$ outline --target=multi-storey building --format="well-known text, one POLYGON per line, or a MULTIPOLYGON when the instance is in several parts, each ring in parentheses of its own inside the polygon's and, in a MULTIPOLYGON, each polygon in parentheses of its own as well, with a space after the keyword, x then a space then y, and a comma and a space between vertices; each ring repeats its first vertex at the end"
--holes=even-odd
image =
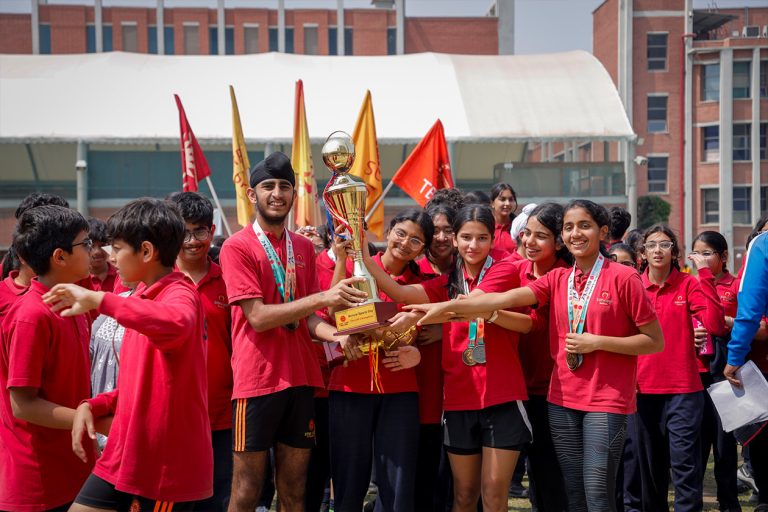
POLYGON ((768 125, 768 8, 711 9, 693 10, 691 0, 607 0, 593 11, 593 53, 602 62, 616 84, 638 138, 635 150, 637 157, 637 195, 658 195, 672 205, 670 224, 682 237, 686 251, 690 251, 692 238, 702 230, 715 230, 724 234, 732 248, 731 255, 739 266, 746 236, 756 221, 768 211, 768 162, 766 158, 766 129, 768 125))

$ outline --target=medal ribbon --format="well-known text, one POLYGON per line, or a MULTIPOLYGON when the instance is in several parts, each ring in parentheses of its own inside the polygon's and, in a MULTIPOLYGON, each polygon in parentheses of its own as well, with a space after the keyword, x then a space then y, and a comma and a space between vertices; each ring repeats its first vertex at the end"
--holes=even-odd
POLYGON ((605 260, 603 255, 599 254, 587 280, 583 293, 579 296, 575 288, 575 264, 568 280, 568 306, 569 332, 579 334, 583 333, 588 308, 591 297, 595 290, 597 281, 605 260))
MULTIPOLYGON (((476 343, 479 345, 484 345, 484 318, 478 318, 469 322, 469 331, 468 348, 473 349, 476 343)), ((480 284, 485 274, 492 264, 494 259, 489 255, 486 260, 482 269, 477 279, 477 285, 480 284)), ((466 277, 463 277, 463 291, 467 296, 470 292, 466 277)))
POLYGON ((272 244, 258 223, 258 221, 254 221, 252 227, 268 258, 275 280, 284 303, 294 301, 296 282, 296 274, 294 254, 292 242, 287 229, 284 229, 284 234, 286 241, 286 257, 287 263, 286 268, 284 268, 272 244))

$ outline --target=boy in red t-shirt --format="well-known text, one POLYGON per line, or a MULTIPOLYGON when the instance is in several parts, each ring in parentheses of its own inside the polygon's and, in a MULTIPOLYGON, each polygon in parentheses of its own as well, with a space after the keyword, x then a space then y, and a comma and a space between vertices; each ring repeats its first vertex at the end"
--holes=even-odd
POLYGON ((29 290, 12 305, 2 323, 3 336, 0 345, 0 384, 2 388, 0 437, 0 509, 31 512, 67 507, 88 475, 90 465, 81 463, 70 450, 70 431, 77 405, 90 395, 89 326, 86 317, 63 318, 51 312, 41 297, 51 288, 61 283, 74 283, 87 276, 90 244, 87 221, 78 212, 59 206, 40 206, 28 209, 20 216, 14 243, 15 250, 39 277, 31 283, 29 290))
POLYGON ((197 504, 195 509, 225 511, 230 496, 232 473, 232 407, 231 402, 233 383, 231 361, 232 351, 230 307, 227 300, 227 292, 220 266, 210 259, 209 252, 215 229, 213 222, 214 208, 208 199, 195 192, 183 192, 172 195, 170 200, 178 206, 186 226, 184 242, 176 260, 176 267, 193 282, 199 294, 205 317, 208 339, 208 405, 213 447, 213 496, 197 504))
POLYGON ((123 510, 191 510, 195 502, 212 495, 212 465, 211 432, 208 416, 206 354, 203 311, 197 291, 183 274, 172 270, 185 236, 184 222, 176 206, 168 202, 146 198, 130 202, 109 219, 108 228, 112 244, 111 259, 123 281, 139 283, 132 297, 121 297, 112 293, 88 290, 72 284, 54 286, 43 298, 64 318, 96 310, 113 318, 126 328, 120 354, 120 375, 117 389, 85 401, 78 407, 72 432, 72 449, 85 462, 90 460, 83 447, 92 443, 82 435, 95 439, 94 420, 114 415, 105 449, 77 497, 70 511, 123 510))

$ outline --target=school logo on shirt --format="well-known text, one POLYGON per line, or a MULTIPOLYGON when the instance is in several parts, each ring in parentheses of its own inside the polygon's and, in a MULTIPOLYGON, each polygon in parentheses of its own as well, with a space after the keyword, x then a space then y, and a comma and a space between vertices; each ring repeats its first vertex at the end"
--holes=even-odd
POLYGON ((736 299, 731 291, 725 291, 723 295, 720 296, 722 302, 727 302, 731 303, 736 302, 736 299))
POLYGON ((613 301, 612 300, 608 291, 603 291, 600 295, 597 300, 598 304, 602 305, 607 306, 611 305, 613 301))
POLYGON ((222 309, 225 309, 229 307, 229 305, 227 302, 227 297, 223 295, 219 295, 215 301, 214 300, 214 305, 222 309))
POLYGON ((295 257, 295 263, 297 268, 305 268, 305 263, 303 259, 303 255, 301 254, 295 254, 294 259, 295 257))
POLYGON ((677 306, 685 306, 686 304, 686 302, 683 296, 682 295, 678 295, 675 299, 673 303, 677 306))
POLYGON ((314 439, 315 437, 315 423, 313 419, 310 419, 308 425, 308 431, 304 433, 305 437, 306 438, 310 439, 314 439))

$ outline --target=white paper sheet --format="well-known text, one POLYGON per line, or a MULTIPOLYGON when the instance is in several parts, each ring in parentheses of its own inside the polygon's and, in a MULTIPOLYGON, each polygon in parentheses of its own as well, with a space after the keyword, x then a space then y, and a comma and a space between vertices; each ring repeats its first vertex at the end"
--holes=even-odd
POLYGON ((739 388, 732 385, 727 381, 718 382, 709 387, 708 391, 720 416, 724 431, 729 432, 748 424, 768 420, 768 384, 760 371, 752 361, 749 361, 736 372, 737 377, 741 382, 743 387, 739 388))

